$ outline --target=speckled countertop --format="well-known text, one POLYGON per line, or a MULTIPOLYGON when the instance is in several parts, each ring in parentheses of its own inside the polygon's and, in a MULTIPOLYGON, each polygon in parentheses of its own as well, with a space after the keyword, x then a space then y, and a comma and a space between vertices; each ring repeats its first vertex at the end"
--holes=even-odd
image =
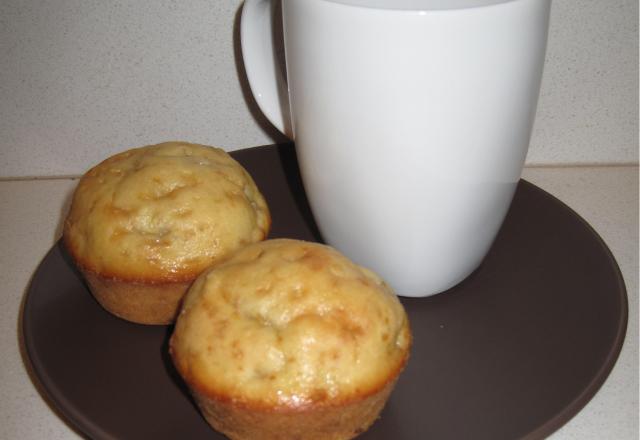
MULTIPOLYGON (((0 255, 0 350, 0 383, 2 387, 2 398, 0 402, 0 438, 28 440, 46 438, 51 440, 77 438, 81 435, 62 419, 39 391, 34 378, 30 377, 28 360, 19 334, 21 306, 31 277, 43 257, 60 235, 60 225, 76 181, 72 179, 42 179, 38 180, 0 180, 0 241, 5 249, 0 255)), ((562 439, 599 440, 606 439, 629 440, 638 438, 638 166, 601 167, 542 167, 525 169, 524 177, 559 198, 589 222, 609 246, 621 268, 628 291, 630 313, 627 334, 621 354, 610 376, 596 395, 582 411, 551 437, 555 440, 562 439)))

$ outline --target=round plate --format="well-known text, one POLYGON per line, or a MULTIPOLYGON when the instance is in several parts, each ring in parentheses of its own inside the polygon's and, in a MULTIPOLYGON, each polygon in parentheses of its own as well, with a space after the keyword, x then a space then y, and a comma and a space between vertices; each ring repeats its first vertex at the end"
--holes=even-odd
MULTIPOLYGON (((379 420, 361 438, 365 439, 492 439, 543 438, 562 425, 587 403, 607 377, 619 353, 626 330, 627 300, 622 276, 608 248, 586 222, 558 200, 523 180, 519 185, 509 213, 497 239, 482 265, 468 278, 450 291, 428 298, 402 298, 411 320, 414 342, 411 358, 379 420)), ((42 261, 30 286, 24 306, 24 342, 34 370, 54 404, 79 429, 93 438, 224 439, 205 423, 172 365, 166 349, 172 327, 136 325, 119 319, 103 310, 94 300, 59 242, 42 261)), ((232 153, 251 173, 264 194, 273 213, 272 236, 319 240, 302 188, 292 145, 253 148, 232 153)))

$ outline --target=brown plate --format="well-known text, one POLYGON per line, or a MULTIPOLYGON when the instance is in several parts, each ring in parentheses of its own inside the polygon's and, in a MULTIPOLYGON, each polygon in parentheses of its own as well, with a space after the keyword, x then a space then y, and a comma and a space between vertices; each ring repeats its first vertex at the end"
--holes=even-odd
MULTIPOLYGON (((603 383, 617 359, 626 332, 627 302, 625 287, 617 265, 608 248, 590 226, 566 205, 528 182, 521 181, 500 235, 482 265, 468 279, 446 293, 423 299, 402 298, 410 316, 414 338, 412 357, 381 417, 362 439, 492 439, 542 438, 559 428, 583 407, 603 383)), ((59 242, 45 257, 34 276, 25 301, 23 320, 25 345, 35 371, 49 397, 63 415, 89 437, 104 439, 214 439, 223 437, 210 429, 198 412, 167 356, 167 342, 172 327, 134 325, 110 315, 95 302, 59 242)), ((271 207, 273 218, 272 236, 315 240, 319 239, 301 186, 293 148, 287 145, 255 148, 232 153, 254 177, 271 207)))

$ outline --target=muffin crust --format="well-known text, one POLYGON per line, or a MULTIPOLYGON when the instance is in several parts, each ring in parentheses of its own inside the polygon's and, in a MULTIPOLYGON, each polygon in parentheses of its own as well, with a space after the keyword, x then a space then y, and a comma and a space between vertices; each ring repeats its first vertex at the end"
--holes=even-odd
POLYGON ((176 367, 192 390, 206 418, 217 429, 234 438, 250 438, 259 431, 259 438, 288 438, 278 430, 286 424, 289 435, 297 430, 307 432, 302 438, 349 438, 368 427, 376 418, 408 358, 411 339, 407 316, 395 294, 376 274, 354 264, 330 247, 314 243, 280 239, 253 244, 237 252, 228 260, 201 275, 192 286, 185 298, 169 346, 176 367), (242 428, 230 420, 244 420, 242 428), (308 434, 312 425, 319 436, 308 434), (266 430, 270 424, 275 425, 270 435, 266 430))
POLYGON ((270 227, 270 217, 266 203, 250 176, 240 165, 221 149, 179 142, 168 142, 130 150, 111 157, 90 170, 82 177, 76 190, 70 211, 65 223, 64 240, 71 254, 83 269, 106 278, 147 283, 185 282, 194 278, 207 267, 226 257, 229 252, 242 245, 264 239, 270 227))
POLYGON ((270 228, 270 216, 265 200, 244 168, 221 149, 182 142, 169 142, 126 151, 109 158, 87 172, 79 181, 64 227, 63 240, 72 257, 83 274, 94 296, 105 309, 122 318, 142 324, 168 324, 174 320, 183 297, 192 282, 204 269, 221 261, 238 248, 265 238, 270 228))

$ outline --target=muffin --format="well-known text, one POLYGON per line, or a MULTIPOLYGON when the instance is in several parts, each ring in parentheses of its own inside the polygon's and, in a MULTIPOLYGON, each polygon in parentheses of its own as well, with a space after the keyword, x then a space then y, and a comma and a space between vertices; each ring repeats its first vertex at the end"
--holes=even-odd
POLYGON ((221 264, 203 273, 194 283, 185 297, 170 343, 170 352, 175 366, 189 388, 205 418, 213 428, 234 440, 249 439, 349 439, 366 430, 377 418, 409 357, 411 337, 407 315, 395 294, 376 274, 353 263, 334 249, 320 244, 286 239, 264 241, 245 247, 221 264))
POLYGON ((72 258, 84 276, 91 291, 100 304, 111 313, 130 321, 147 324, 166 324, 174 321, 182 298, 193 281, 204 269, 222 261, 238 248, 265 239, 270 227, 270 216, 266 202, 246 170, 221 149, 182 142, 167 142, 126 151, 109 158, 88 171, 81 179, 75 191, 70 209, 64 225, 63 240, 72 258))

